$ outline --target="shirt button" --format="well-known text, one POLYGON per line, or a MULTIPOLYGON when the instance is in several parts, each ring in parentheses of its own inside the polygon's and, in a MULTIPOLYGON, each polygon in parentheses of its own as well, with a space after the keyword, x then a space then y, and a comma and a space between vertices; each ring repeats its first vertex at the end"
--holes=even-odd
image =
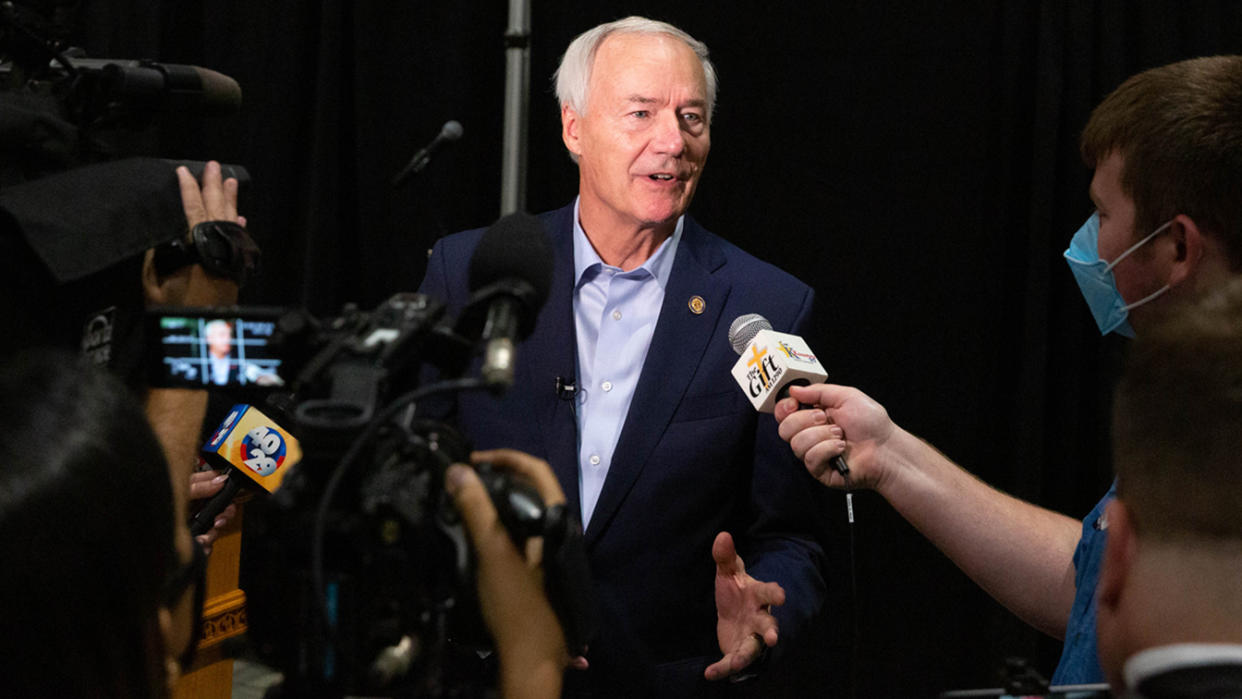
POLYGON ((599 465, 601 458, 597 455, 591 455, 589 458, 589 462, 593 465, 599 465))
POLYGON ((612 382, 608 381, 603 381, 601 387, 606 393, 612 390, 613 386, 612 382))
POLYGON ((612 314, 612 318, 615 320, 621 320, 622 316, 622 314, 620 310, 614 310, 612 314))

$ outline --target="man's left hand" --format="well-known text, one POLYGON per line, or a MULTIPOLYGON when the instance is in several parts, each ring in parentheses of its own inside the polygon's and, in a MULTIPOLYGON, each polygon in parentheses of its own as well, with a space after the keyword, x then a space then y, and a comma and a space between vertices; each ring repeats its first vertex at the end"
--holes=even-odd
POLYGON ((731 535, 722 531, 715 539, 712 552, 716 564, 715 593, 718 618, 717 635, 723 658, 705 669, 705 677, 709 680, 724 679, 741 671, 760 657, 765 649, 775 645, 778 640, 778 624, 769 610, 771 605, 782 605, 785 599, 784 590, 776 583, 758 581, 746 573, 744 563, 736 551, 731 535))

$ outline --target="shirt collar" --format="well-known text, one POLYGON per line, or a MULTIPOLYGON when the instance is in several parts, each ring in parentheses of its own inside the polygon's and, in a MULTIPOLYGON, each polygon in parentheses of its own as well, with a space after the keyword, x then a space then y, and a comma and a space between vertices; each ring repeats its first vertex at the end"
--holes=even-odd
MULTIPOLYGON (((620 274, 637 276, 644 272, 654 278, 659 284, 661 289, 666 288, 670 276, 678 245, 683 232, 685 215, 678 218, 674 231, 643 264, 633 270, 620 274)), ((579 198, 575 198, 573 210, 574 258, 575 288, 580 287, 585 280, 583 276, 592 277, 600 269, 607 267, 616 270, 620 269, 603 262, 587 238, 579 219, 579 198)))
POLYGON ((1242 663, 1242 646, 1230 644, 1194 644, 1186 643, 1151 648, 1135 654, 1126 661, 1123 672, 1126 685, 1133 689, 1146 678, 1174 668, 1192 666, 1234 663, 1242 663))

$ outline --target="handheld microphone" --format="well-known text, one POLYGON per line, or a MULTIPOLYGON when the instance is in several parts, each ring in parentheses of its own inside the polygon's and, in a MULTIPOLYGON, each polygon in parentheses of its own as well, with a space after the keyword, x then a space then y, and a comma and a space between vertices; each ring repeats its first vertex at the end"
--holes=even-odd
POLYGON ((463 128, 460 123, 455 120, 451 120, 444 123, 439 133, 428 145, 416 152, 407 164, 392 180, 392 186, 399 186, 407 179, 423 169, 430 161, 432 155, 442 144, 460 139, 464 132, 463 128))
MULTIPOLYGON (((825 380, 828 374, 804 340, 799 336, 774 331, 770 322, 760 314, 746 314, 737 317, 730 326, 728 338, 732 347, 740 356, 732 370, 734 378, 758 411, 773 414, 776 403, 789 395, 789 387, 795 385, 805 386, 825 380)), ((836 456, 830 462, 833 468, 843 475, 848 475, 849 467, 841 456, 836 456)))
POLYGON ((463 334, 472 338, 477 330, 485 346, 482 376, 491 388, 502 391, 512 385, 514 377, 515 344, 533 331, 538 312, 548 297, 552 274, 552 252, 540 220, 530 214, 518 212, 501 218, 485 232, 471 258, 467 284, 473 296, 458 321, 463 334))
POLYGON ((298 440, 255 407, 245 404, 236 404, 201 451, 205 460, 215 468, 225 471, 228 479, 221 490, 207 502, 191 520, 190 527, 192 535, 199 536, 210 530, 216 518, 231 502, 243 485, 256 485, 269 493, 275 492, 280 486, 289 468, 300 461, 302 455, 298 440))

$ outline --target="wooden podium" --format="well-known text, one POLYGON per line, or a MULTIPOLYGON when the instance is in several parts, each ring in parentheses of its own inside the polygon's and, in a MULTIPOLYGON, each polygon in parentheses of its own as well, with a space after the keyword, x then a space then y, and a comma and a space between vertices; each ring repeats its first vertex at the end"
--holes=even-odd
POLYGON ((206 585, 201 637, 197 647, 194 664, 189 672, 179 680, 173 699, 229 699, 232 693, 233 673, 233 660, 225 652, 224 641, 242 635, 247 629, 245 594, 238 586, 240 565, 243 511, 243 499, 236 503, 237 512, 215 541, 206 569, 206 585))

